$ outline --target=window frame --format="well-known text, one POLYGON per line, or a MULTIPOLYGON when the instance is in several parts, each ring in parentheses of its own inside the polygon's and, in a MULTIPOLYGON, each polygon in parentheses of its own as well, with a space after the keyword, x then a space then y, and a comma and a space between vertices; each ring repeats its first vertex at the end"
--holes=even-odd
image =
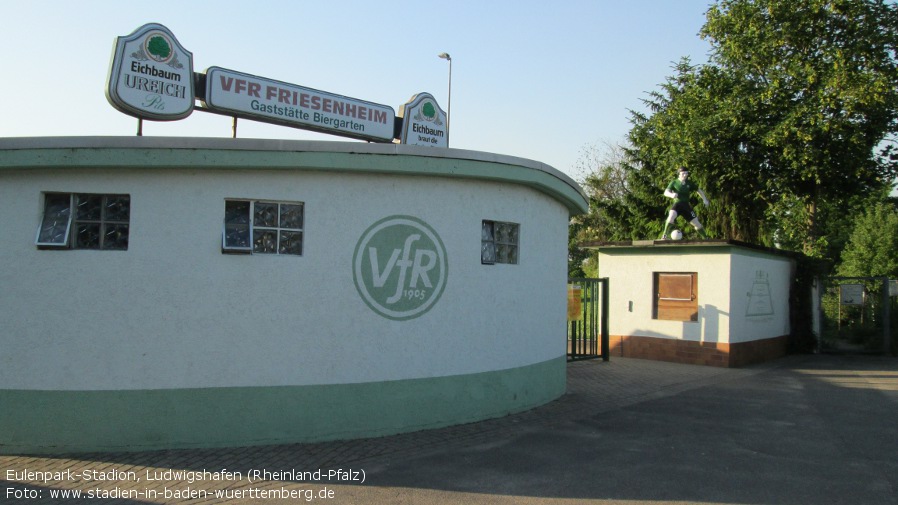
MULTIPOLYGON (((45 249, 62 249, 69 248, 70 233, 72 226, 72 219, 71 217, 73 205, 74 193, 69 193, 43 192, 42 212, 40 221, 35 239, 35 244, 38 248, 45 249), (62 241, 42 241, 41 239, 46 229, 55 229, 56 225, 54 220, 54 225, 49 228, 45 225, 48 217, 48 205, 51 198, 63 195, 68 195, 68 205, 66 209, 65 220, 65 231, 63 232, 62 241)), ((50 238, 58 234, 53 233, 50 238)))
POLYGON ((223 254, 238 254, 276 256, 303 256, 305 247, 305 202, 269 200, 263 199, 225 198, 225 213, 222 227, 221 250, 223 254), (256 243, 256 230, 274 232, 276 239, 274 251, 257 250, 256 243), (257 224, 258 215, 257 210, 257 205, 274 205, 277 210, 274 226, 267 224, 257 224), (300 220, 299 227, 284 226, 283 219, 284 206, 298 206, 300 210, 300 220), (299 253, 281 252, 282 241, 285 233, 299 233, 299 253), (229 207, 233 204, 247 204, 245 222, 229 222, 229 207), (229 230, 239 230, 245 228, 247 237, 245 245, 228 244, 229 230))
POLYGON ((131 208, 131 195, 124 193, 104 193, 60 192, 43 192, 43 209, 35 240, 35 244, 38 249, 127 251, 130 244, 131 208), (45 230, 56 228, 55 224, 48 228, 47 222, 50 217, 48 212, 50 201, 58 197, 62 200, 67 197, 68 203, 64 213, 55 217, 60 220, 65 219, 65 229, 62 235, 62 240, 54 241, 48 241, 44 235, 45 230), (79 245, 78 236, 78 229, 81 224, 97 225, 98 230, 96 247, 85 247, 79 245), (94 198, 100 198, 99 216, 95 218, 84 217, 79 215, 79 207, 81 199, 94 198), (127 209, 125 219, 115 219, 109 216, 109 203, 111 199, 123 199, 127 199, 127 209), (112 227, 123 228, 128 231, 123 247, 109 247, 107 237, 112 227))
POLYGON ((515 265, 520 264, 520 223, 490 220, 485 219, 481 221, 481 264, 486 265, 504 264, 515 265), (497 235, 497 229, 501 226, 508 226, 513 227, 514 231, 513 236, 515 241, 500 241, 497 235), (504 246, 510 250, 514 251, 513 256, 507 252, 504 256, 500 253, 500 246, 504 246), (485 229, 489 225, 489 236, 485 235, 485 229), (514 261, 509 261, 509 257, 513 257, 514 261), (485 255, 489 251, 491 256, 485 255))
POLYGON ((653 287, 652 318, 656 320, 664 320, 686 322, 698 322, 698 300, 699 296, 698 285, 698 272, 653 272, 653 287), (682 297, 683 286, 672 286, 664 280, 682 279, 689 278, 688 292, 689 298, 682 297), (681 290, 677 294, 670 291, 681 290), (664 296, 666 294, 672 296, 664 296))

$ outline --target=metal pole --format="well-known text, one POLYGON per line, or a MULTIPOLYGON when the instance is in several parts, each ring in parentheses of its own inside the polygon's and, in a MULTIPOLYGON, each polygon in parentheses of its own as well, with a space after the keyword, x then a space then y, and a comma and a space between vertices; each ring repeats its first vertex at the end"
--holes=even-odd
POLYGON ((884 351, 887 355, 891 350, 891 336, 890 327, 891 323, 890 308, 890 304, 889 281, 888 277, 882 277, 882 300, 883 308, 882 312, 884 333, 883 338, 884 351))
POLYGON ((449 63, 449 75, 448 92, 448 96, 446 128, 447 132, 446 141, 447 148, 449 145, 450 123, 451 115, 451 92, 452 70, 452 59, 449 54, 444 52, 437 56, 442 59, 446 59, 449 63))
POLYGON ((584 326, 589 325, 588 341, 589 347, 587 351, 593 358, 599 355, 598 343, 599 335, 598 321, 599 300, 598 298, 599 294, 597 281, 586 282, 582 291, 584 299, 582 304, 584 311, 584 326))
POLYGON ((602 279, 602 298, 601 331, 601 339, 602 357, 603 361, 610 361, 609 328, 609 295, 610 291, 609 286, 609 280, 607 277, 602 279))
POLYGON ((449 57, 449 73, 447 111, 447 149, 449 145, 449 136, 451 132, 450 123, 451 125, 451 92, 452 70, 452 61, 449 57))

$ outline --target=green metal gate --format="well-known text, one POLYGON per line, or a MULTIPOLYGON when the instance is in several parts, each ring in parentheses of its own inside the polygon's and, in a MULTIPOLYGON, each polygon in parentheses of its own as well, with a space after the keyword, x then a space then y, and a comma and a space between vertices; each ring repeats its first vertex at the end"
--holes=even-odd
POLYGON ((568 328, 567 333, 568 361, 602 358, 605 362, 610 358, 608 322, 609 314, 609 278, 571 278, 568 282, 568 328))
POLYGON ((889 353, 892 349, 892 334, 898 320, 898 311, 896 307, 895 287, 889 284, 896 282, 884 277, 829 277, 822 279, 820 295, 821 323, 820 334, 820 350, 824 352, 853 353, 889 353))

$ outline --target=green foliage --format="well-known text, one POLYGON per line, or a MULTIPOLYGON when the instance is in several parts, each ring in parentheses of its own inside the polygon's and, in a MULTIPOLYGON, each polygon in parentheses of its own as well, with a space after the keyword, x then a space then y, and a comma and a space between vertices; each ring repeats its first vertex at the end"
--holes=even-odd
MULTIPOLYGON (((736 93, 736 83, 713 66, 695 67, 685 58, 674 67, 676 74, 668 79, 659 90, 649 94, 644 103, 651 115, 632 112, 626 162, 622 163, 629 193, 621 198, 605 203, 605 209, 616 225, 610 227, 617 239, 646 239, 660 236, 670 201, 663 196, 663 190, 676 176, 676 168, 685 165, 692 171, 692 179, 711 196, 711 206, 696 208, 701 220, 712 236, 757 242, 764 220, 764 208, 756 177, 758 156, 745 148, 744 120, 740 111, 721 98, 736 93)), ((693 230, 687 226, 685 230, 688 236, 693 230)))
POLYGON ((712 42, 714 64, 737 81, 741 96, 724 96, 743 110, 754 110, 755 117, 745 129, 751 149, 761 152, 759 184, 776 203, 784 199, 804 206, 803 213, 772 213, 778 217, 777 227, 794 236, 804 235, 803 251, 820 258, 826 249, 826 231, 818 213, 822 204, 844 204, 854 196, 872 192, 891 182, 898 173, 890 147, 878 154, 874 151, 893 133, 898 112, 898 67, 894 54, 898 41, 898 10, 894 4, 876 0, 722 0, 709 9, 702 35, 712 42))
POLYGON ((606 240, 643 239, 659 237, 669 202, 661 194, 679 166, 688 166, 693 178, 708 195, 712 205, 695 209, 710 235, 796 250, 834 263, 847 239, 845 231, 848 216, 898 177, 895 134, 898 123, 898 6, 878 0, 721 0, 710 8, 701 35, 712 44, 711 61, 695 66, 686 58, 674 65, 674 74, 643 100, 647 113, 632 111, 626 155, 619 166, 625 176, 627 193, 593 202, 602 219, 601 233, 606 240))
POLYGON ((584 232, 583 216, 576 216, 571 219, 569 227, 569 242, 568 249, 569 253, 568 260, 568 277, 586 277, 584 269, 584 264, 590 257, 590 252, 579 245, 590 240, 584 232))
POLYGON ((838 269, 838 273, 842 276, 865 277, 881 277, 898 278, 898 208, 894 205, 887 203, 879 203, 858 216, 847 244, 842 254, 842 262, 838 269))
POLYGON ((573 217, 569 229, 569 277, 596 277, 598 268, 595 261, 595 255, 580 247, 582 243, 613 240, 614 234, 608 227, 614 223, 607 218, 604 208, 606 202, 619 200, 628 193, 626 175, 621 165, 625 155, 623 147, 606 143, 603 150, 595 145, 586 146, 582 151, 578 166, 581 176, 580 184, 586 194, 590 209, 587 214, 573 217))

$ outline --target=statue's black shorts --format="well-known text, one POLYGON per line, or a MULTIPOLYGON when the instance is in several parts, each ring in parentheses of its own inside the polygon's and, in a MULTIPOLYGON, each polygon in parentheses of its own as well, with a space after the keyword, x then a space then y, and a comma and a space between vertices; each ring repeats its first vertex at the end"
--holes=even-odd
POLYGON ((695 212, 691 205, 687 202, 677 202, 669 209, 676 212, 677 216, 684 217, 687 221, 691 221, 697 217, 695 212))

